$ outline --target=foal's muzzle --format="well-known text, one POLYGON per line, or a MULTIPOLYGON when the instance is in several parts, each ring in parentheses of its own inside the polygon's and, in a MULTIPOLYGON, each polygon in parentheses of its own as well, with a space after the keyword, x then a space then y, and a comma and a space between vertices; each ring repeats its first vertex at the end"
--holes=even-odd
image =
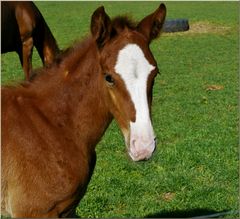
POLYGON ((144 140, 138 139, 134 139, 130 141, 130 146, 128 152, 133 161, 135 161, 148 160, 152 155, 155 150, 156 146, 156 138, 151 138, 153 139, 144 140))

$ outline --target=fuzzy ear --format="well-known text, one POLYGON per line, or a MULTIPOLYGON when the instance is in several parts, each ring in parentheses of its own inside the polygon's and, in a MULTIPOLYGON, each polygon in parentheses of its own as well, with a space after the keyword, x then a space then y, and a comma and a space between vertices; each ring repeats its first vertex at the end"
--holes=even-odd
POLYGON ((107 40, 109 39, 111 31, 111 21, 108 15, 106 14, 103 6, 101 6, 93 13, 91 21, 91 31, 93 38, 95 38, 97 44, 99 48, 103 47, 107 40))
POLYGON ((137 30, 143 34, 148 39, 149 43, 154 39, 157 38, 161 30, 164 23, 165 18, 166 14, 166 8, 164 4, 161 4, 157 10, 153 13, 147 16, 141 21, 139 23, 137 27, 137 30))

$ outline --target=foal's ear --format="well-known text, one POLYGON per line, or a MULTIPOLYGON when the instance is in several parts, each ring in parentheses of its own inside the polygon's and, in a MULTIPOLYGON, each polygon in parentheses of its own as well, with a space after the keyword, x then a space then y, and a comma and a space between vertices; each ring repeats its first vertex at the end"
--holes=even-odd
POLYGON ((149 42, 150 43, 153 39, 157 38, 161 30, 164 23, 165 18, 166 14, 166 8, 164 4, 161 4, 157 10, 151 14, 147 16, 141 21, 139 23, 137 27, 137 30, 143 34, 144 35, 145 35, 149 42))
POLYGON ((111 21, 108 15, 106 14, 103 6, 101 6, 93 13, 91 21, 91 32, 93 37, 96 41, 99 48, 103 47, 107 40, 109 39, 111 30, 111 21))

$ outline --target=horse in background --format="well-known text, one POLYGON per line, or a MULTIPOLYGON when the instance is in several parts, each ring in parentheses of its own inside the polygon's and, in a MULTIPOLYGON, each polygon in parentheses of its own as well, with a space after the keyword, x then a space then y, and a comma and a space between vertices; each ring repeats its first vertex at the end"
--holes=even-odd
POLYGON ((158 73, 158 66, 149 46, 152 40, 158 37, 164 22, 166 11, 165 5, 161 4, 153 13, 145 17, 138 24, 125 17, 118 17, 112 20, 105 12, 104 7, 100 7, 92 14, 91 23, 91 36, 82 41, 60 54, 59 59, 48 68, 42 68, 30 84, 26 82, 24 86, 6 86, 2 88, 1 147, 1 170, 1 200, 2 214, 9 215, 15 218, 33 218, 62 217, 71 216, 86 191, 96 163, 96 155, 95 148, 114 117, 123 134, 128 154, 133 161, 148 160, 152 155, 156 146, 154 132, 151 119, 152 92, 154 80, 158 73))
POLYGON ((5 53, 15 51, 19 56, 25 75, 26 79, 29 80, 31 75, 32 69, 32 59, 33 47, 35 46, 38 52, 44 66, 49 66, 53 61, 55 57, 59 52, 59 48, 55 39, 49 28, 42 15, 38 9, 33 2, 27 1, 2 1, 1 4, 1 53, 5 53))

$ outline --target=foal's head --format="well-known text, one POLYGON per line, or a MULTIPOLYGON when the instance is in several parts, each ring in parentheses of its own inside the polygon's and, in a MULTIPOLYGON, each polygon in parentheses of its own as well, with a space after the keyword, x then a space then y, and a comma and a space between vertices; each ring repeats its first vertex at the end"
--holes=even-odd
POLYGON ((111 21, 109 17, 105 12, 103 7, 98 8, 92 16, 91 27, 91 33, 96 42, 99 51, 100 63, 102 71, 101 79, 106 93, 106 102, 110 111, 118 123, 123 133, 130 157, 135 161, 142 160, 150 158, 155 148, 155 137, 151 121, 151 113, 152 91, 154 79, 158 72, 157 64, 149 48, 150 42, 158 36, 163 25, 166 13, 165 5, 161 4, 155 12, 149 15, 137 24, 134 24, 126 18, 120 17, 111 21))

